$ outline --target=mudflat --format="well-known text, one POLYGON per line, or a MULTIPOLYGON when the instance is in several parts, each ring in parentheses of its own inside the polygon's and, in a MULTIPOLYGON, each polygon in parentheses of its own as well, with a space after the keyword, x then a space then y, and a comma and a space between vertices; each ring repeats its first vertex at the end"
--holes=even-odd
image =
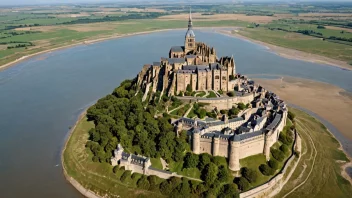
POLYGON ((291 77, 283 77, 280 79, 255 79, 255 81, 267 89, 277 94, 282 99, 288 102, 309 110, 317 114, 332 124, 348 139, 352 140, 352 124, 351 120, 352 116, 352 93, 338 87, 326 83, 291 77))

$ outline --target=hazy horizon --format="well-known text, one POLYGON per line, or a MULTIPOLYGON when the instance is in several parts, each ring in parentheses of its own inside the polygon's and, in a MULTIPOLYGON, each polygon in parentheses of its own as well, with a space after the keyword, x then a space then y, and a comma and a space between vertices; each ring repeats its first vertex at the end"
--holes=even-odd
POLYGON ((206 3, 224 3, 229 2, 227 3, 246 2, 283 2, 287 3, 312 2, 332 2, 330 3, 337 2, 351 2, 352 4, 352 0, 339 0, 335 1, 331 0, 220 0, 215 2, 212 0, 182 0, 178 1, 172 0, 114 0, 116 1, 110 0, 14 0, 10 1, 4 0, 0 0, 0 6, 9 6, 32 5, 39 5, 62 4, 82 4, 87 3, 91 4, 110 3, 181 3, 190 4, 190 3, 194 4, 199 3, 199 4, 206 3))

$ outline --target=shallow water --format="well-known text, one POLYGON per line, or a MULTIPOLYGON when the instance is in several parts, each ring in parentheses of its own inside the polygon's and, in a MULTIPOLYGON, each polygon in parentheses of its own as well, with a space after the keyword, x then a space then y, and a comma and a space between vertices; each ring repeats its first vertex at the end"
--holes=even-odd
MULTIPOLYGON (((89 45, 82 45, 45 54, 32 58, 0 72, 0 187, 1 197, 78 197, 82 196, 67 182, 62 174, 60 160, 60 153, 69 129, 75 122, 79 114, 98 99, 112 91, 123 79, 135 77, 144 64, 159 60, 161 56, 167 57, 170 46, 177 45, 182 45, 185 31, 178 30, 116 39, 89 45)), ((352 92, 352 72, 343 70, 336 67, 283 58, 269 51, 265 47, 242 40, 208 31, 195 31, 197 41, 201 40, 215 47, 219 56, 235 54, 237 72, 245 74, 264 74, 285 75, 316 80, 333 84, 352 92)))

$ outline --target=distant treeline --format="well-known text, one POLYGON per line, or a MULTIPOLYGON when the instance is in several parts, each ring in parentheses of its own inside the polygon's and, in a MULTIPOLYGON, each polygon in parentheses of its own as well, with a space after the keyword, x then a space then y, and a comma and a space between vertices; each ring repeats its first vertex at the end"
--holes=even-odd
POLYGON ((325 37, 324 36, 322 33, 313 31, 314 30, 301 30, 293 31, 281 28, 269 28, 267 29, 274 30, 278 30, 287 32, 291 32, 298 33, 306 35, 315 37, 322 38, 327 41, 333 42, 341 44, 352 45, 352 38, 337 37, 333 36, 325 37), (341 41, 343 42, 338 42, 341 41))
POLYGON ((108 16, 101 18, 97 18, 93 19, 89 18, 81 18, 73 21, 61 23, 64 24, 77 24, 92 23, 103 22, 120 21, 134 19, 152 19, 157 18, 164 15, 168 15, 165 13, 145 13, 141 14, 133 13, 133 14, 118 16, 108 16))
POLYGON ((12 46, 8 46, 7 49, 20 48, 26 47, 29 46, 33 46, 35 45, 30 42, 28 42, 26 43, 19 44, 12 46))

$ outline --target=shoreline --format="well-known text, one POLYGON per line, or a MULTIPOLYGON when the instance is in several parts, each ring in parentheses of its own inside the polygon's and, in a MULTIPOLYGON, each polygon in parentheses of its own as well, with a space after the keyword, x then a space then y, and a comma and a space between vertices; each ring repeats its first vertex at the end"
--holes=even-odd
MULTIPOLYGON (((283 47, 264 42, 247 37, 244 36, 237 33, 233 34, 232 31, 227 30, 223 30, 220 28, 230 28, 235 29, 240 27, 234 27, 224 26, 222 27, 196 27, 193 29, 219 29, 214 31, 216 33, 241 39, 250 42, 261 45, 267 48, 272 52, 279 56, 284 58, 297 60, 315 63, 320 64, 324 64, 329 66, 336 67, 350 71, 352 71, 352 66, 348 65, 346 62, 314 54, 310 54, 297 50, 283 47), (307 54, 310 56, 307 58, 307 54)), ((104 37, 93 39, 89 39, 81 41, 80 42, 62 46, 49 49, 23 56, 20 58, 0 66, 0 72, 3 70, 23 61, 36 56, 47 53, 80 45, 87 45, 114 39, 122 38, 126 37, 133 36, 148 34, 160 32, 186 29, 184 28, 174 28, 170 29, 163 29, 131 33, 123 34, 116 34, 104 37)))
POLYGON ((315 54, 307 53, 306 52, 294 49, 283 47, 276 45, 257 40, 241 35, 237 33, 232 33, 232 31, 224 30, 219 30, 221 31, 216 31, 220 34, 226 35, 232 37, 238 38, 244 40, 257 44, 262 45, 275 54, 284 58, 303 61, 310 62, 318 64, 323 64, 334 67, 337 67, 345 70, 352 71, 352 66, 347 63, 346 62, 330 58, 315 54))
POLYGON ((71 137, 79 122, 86 116, 87 110, 89 108, 86 108, 77 118, 77 119, 73 127, 71 128, 66 136, 66 139, 63 147, 61 151, 61 157, 60 155, 62 170, 63 174, 67 182, 69 182, 77 191, 83 195, 88 198, 104 198, 100 196, 82 186, 79 182, 72 177, 68 175, 68 174, 65 168, 64 161, 64 153, 66 149, 68 143, 71 137))

